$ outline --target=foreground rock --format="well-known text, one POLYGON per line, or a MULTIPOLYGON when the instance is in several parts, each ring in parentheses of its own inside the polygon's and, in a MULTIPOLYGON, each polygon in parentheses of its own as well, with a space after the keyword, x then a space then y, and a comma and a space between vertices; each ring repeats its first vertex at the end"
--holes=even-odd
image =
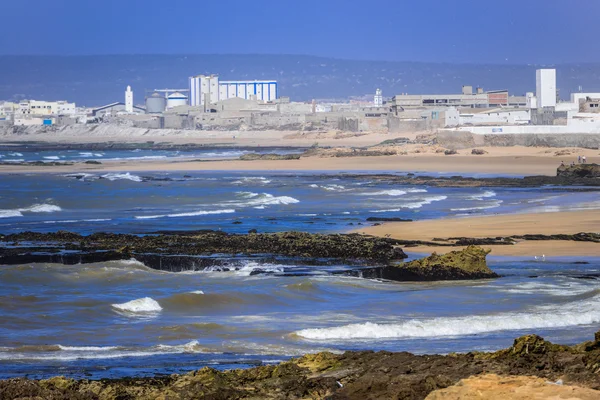
POLYGON ((99 262, 135 258, 152 268, 174 271, 201 269, 210 265, 215 261, 202 256, 217 254, 240 255, 270 255, 317 259, 348 260, 367 261, 373 263, 383 264, 407 257, 394 239, 365 236, 357 234, 312 234, 300 232, 290 232, 263 234, 229 234, 218 231, 203 231, 139 236, 122 234, 98 233, 86 236, 64 231, 54 233, 41 233, 29 232, 7 235, 0 235, 0 264, 8 265, 25 263, 46 262, 69 264, 99 262))
MULTIPOLYGON (((527 378, 491 378, 488 374, 507 376, 534 376, 553 383, 561 379, 568 394, 571 385, 596 390, 600 388, 600 334, 596 333, 596 340, 571 347, 553 344, 536 335, 529 335, 516 339, 512 347, 493 353, 478 353, 418 356, 409 353, 371 352, 349 352, 339 355, 324 353, 309 355, 274 366, 262 366, 244 370, 218 371, 207 367, 187 374, 152 378, 130 378, 98 381, 82 380, 78 381, 61 377, 38 381, 19 379, 0 381, 0 399, 92 399, 96 400, 129 399, 356 399, 423 399, 431 394, 431 399, 452 399, 458 397, 442 397, 447 394, 452 396, 460 390, 460 386, 451 387, 463 379, 480 375, 484 376, 461 383, 466 393, 472 393, 471 388, 480 386, 487 393, 505 393, 503 399, 524 398, 513 396, 511 390, 536 388, 546 390, 547 386, 540 381, 527 378), (449 388, 445 393, 434 391, 449 388)), ((595 393, 589 390, 576 391, 571 394, 582 396, 595 393)), ((460 398, 495 398, 485 396, 465 397, 460 398)))
POLYGON ((404 263, 378 268, 373 268, 365 269, 360 271, 360 276, 367 278, 376 278, 399 281, 426 281, 449 280, 459 280, 498 278, 498 275, 487 266, 486 257, 490 250, 485 250, 480 247, 471 245, 462 250, 454 251, 441 255, 434 253, 430 256, 425 258, 404 263))

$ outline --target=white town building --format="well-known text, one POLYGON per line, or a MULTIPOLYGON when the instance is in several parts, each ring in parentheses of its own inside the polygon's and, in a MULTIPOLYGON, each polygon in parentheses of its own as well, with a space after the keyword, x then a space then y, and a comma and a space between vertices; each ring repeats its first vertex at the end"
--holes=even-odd
POLYGON ((25 100, 20 102, 15 114, 21 116, 46 116, 55 115, 53 116, 62 115, 72 115, 76 114, 76 107, 75 103, 69 103, 65 101, 57 101, 53 102, 33 100, 25 100))
POLYGON ((554 107, 556 106, 557 95, 556 76, 556 69, 538 69, 536 72, 536 90, 537 108, 554 107))

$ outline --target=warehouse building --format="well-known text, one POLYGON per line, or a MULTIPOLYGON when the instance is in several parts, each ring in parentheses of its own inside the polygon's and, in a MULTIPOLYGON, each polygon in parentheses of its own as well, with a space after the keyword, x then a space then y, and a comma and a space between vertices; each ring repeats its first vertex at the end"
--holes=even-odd
POLYGON ((214 104, 220 101, 232 98, 240 98, 248 100, 257 100, 265 102, 270 102, 275 101, 278 97, 278 85, 276 80, 230 81, 220 81, 218 75, 200 75, 189 78, 189 106, 201 106, 205 107, 209 104, 214 104))

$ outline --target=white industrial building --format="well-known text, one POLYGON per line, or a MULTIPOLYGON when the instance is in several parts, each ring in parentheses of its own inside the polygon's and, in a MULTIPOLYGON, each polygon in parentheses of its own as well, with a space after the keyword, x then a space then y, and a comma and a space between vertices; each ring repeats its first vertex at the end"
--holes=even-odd
POLYGON ((538 69, 536 72, 536 88, 537 108, 551 107, 555 107, 557 102, 556 69, 538 69))
POLYGON ((272 80, 236 81, 219 81, 218 75, 200 75, 189 78, 189 106, 204 106, 207 104, 214 104, 220 101, 232 98, 240 98, 248 100, 257 100, 265 102, 270 102, 278 99, 278 90, 277 81, 272 80))
POLYGON ((176 107, 183 106, 187 105, 188 101, 188 96, 180 92, 176 92, 168 95, 166 99, 166 109, 169 110, 176 107))
POLYGON ((254 99, 267 102, 277 99, 277 81, 219 81, 219 100, 223 100, 236 97, 246 99, 254 99))

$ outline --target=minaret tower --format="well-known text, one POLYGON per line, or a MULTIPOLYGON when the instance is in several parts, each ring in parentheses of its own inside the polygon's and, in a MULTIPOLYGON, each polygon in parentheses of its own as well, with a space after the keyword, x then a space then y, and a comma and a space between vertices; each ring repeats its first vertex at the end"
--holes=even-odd
POLYGON ((125 93, 125 111, 128 113, 133 113, 133 91, 132 91, 130 86, 127 86, 127 89, 125 93))

